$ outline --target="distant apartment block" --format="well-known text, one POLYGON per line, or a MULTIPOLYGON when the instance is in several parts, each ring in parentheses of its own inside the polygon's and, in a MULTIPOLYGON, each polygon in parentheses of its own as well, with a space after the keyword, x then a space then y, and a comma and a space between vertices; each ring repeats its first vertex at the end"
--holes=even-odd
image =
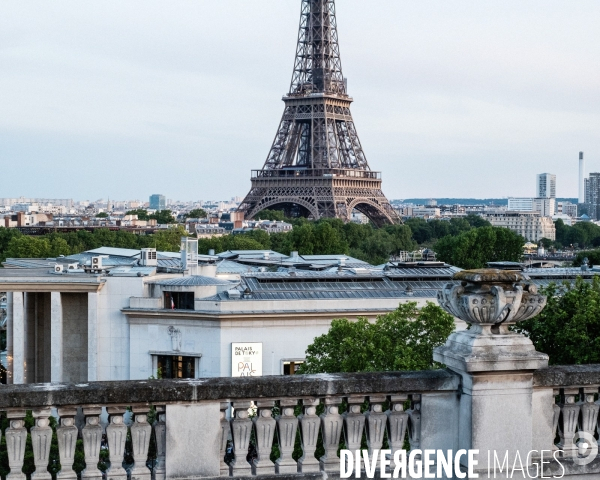
POLYGON ((509 198, 508 201, 507 211, 528 212, 539 212, 541 216, 553 216, 556 212, 556 198, 550 198, 540 197, 538 198, 509 198))
POLYGON ((537 174, 536 191, 536 196, 539 198, 556 198, 556 175, 548 173, 537 174))
POLYGON ((495 227, 507 228, 524 237, 528 241, 536 242, 544 238, 546 238, 554 241, 556 237, 556 232, 552 217, 542 216, 537 212, 521 212, 507 211, 502 213, 490 214, 481 215, 495 227))
POLYGON ((154 194, 149 197, 149 207, 151 210, 155 210, 159 211, 167 209, 166 208, 166 197, 163 195, 158 194, 154 194))

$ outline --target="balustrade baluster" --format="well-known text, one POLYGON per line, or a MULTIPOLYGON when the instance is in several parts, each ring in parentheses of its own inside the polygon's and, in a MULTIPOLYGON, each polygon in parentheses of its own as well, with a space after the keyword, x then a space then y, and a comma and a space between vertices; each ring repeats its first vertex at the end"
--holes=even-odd
POLYGON ((408 395, 392 395, 390 398, 390 409, 386 412, 388 419, 387 429, 389 446, 393 454, 397 451, 403 449, 408 423, 409 414, 404 409, 404 404, 408 399, 408 395))
POLYGON ((78 429, 75 425, 75 417, 77 414, 77 408, 73 407, 58 408, 58 414, 60 418, 60 425, 56 428, 57 439, 61 469, 57 475, 57 479, 62 480, 73 480, 77 479, 77 473, 73 470, 74 456, 76 447, 76 443, 78 435, 78 429))
POLYGON ((9 421, 9 427, 5 432, 10 472, 7 476, 7 480, 25 480, 25 474, 21 472, 24 462, 24 457, 27 435, 27 431, 24 425, 25 410, 7 410, 7 418, 9 421))
POLYGON ((102 433, 102 429, 99 417, 103 410, 99 407, 83 407, 83 412, 85 419, 85 425, 82 430, 86 468, 82 471, 81 476, 82 480, 102 479, 102 473, 97 466, 99 459, 99 454, 101 445, 102 433))
POLYGON ((229 409, 230 403, 228 402, 220 402, 220 424, 221 428, 220 447, 220 476, 229 476, 229 465, 225 462, 225 458, 229 436, 230 426, 229 421, 227 418, 227 410, 229 409))
POLYGON ((298 467, 297 463, 292 456, 294 450, 298 426, 298 420, 295 415, 294 409, 298 403, 298 399, 284 399, 280 401, 280 415, 276 417, 280 456, 275 463, 275 470, 277 474, 294 473, 298 471, 298 467))
POLYGON ((365 413, 366 419, 366 424, 367 442, 369 453, 372 454, 375 450, 379 450, 383 447, 384 434, 386 427, 387 419, 387 415, 383 412, 383 408, 382 404, 386 401, 386 395, 379 395, 377 396, 370 396, 370 409, 365 413))
POLYGON ((582 390, 581 412, 579 422, 579 430, 594 436, 598 423, 598 419, 600 408, 600 404, 595 403, 595 395, 598 391, 598 387, 584 387, 582 390))
POLYGON ((320 415, 322 432, 323 444, 326 453, 320 459, 320 466, 322 471, 327 472, 339 472, 339 459, 337 455, 343 422, 342 416, 339 413, 339 406, 342 400, 340 397, 325 397, 325 412, 320 415))
POLYGON ((560 405, 562 417, 562 422, 559 422, 559 436, 560 440, 558 445, 559 449, 564 451, 564 457, 570 457, 576 456, 577 452, 574 442, 574 437, 576 432, 581 406, 575 402, 575 396, 579 393, 579 389, 564 389, 563 392, 560 405))
POLYGON ((413 394, 411 397, 412 408, 407 412, 409 416, 408 428, 409 434, 409 441, 411 450, 415 450, 420 448, 421 424, 421 395, 413 394))
POLYGON ((127 434, 127 427, 124 423, 123 416, 126 411, 125 407, 115 406, 117 407, 107 407, 107 411, 109 415, 109 424, 106 428, 106 433, 109 451, 110 466, 106 473, 107 477, 111 480, 127 480, 127 473, 122 465, 124 458, 124 453, 127 434))
POLYGON ((153 474, 153 480, 165 480, 166 476, 166 411, 165 406, 156 406, 156 420, 152 428, 154 428, 156 444, 156 454, 157 456, 153 474))
POLYGON ((49 425, 49 417, 52 411, 48 408, 35 410, 32 411, 34 419, 34 425, 30 430, 35 469, 31 476, 31 480, 51 480, 52 476, 48 471, 48 465, 52 435, 52 429, 49 425))
POLYGON ((148 422, 147 414, 148 416, 149 406, 133 406, 132 410, 134 414, 134 419, 133 423, 130 427, 131 438, 132 442, 132 452, 134 460, 134 465, 131 471, 131 480, 150 480, 151 473, 146 464, 147 460, 152 427, 148 422))
POLYGON ((553 405, 553 436, 552 441, 553 445, 553 449, 555 452, 559 448, 554 442, 558 433, 558 427, 561 410, 559 405, 556 402, 556 398, 560 395, 560 390, 554 388, 553 393, 554 402, 553 405))
POLYGON ((248 449, 252 430, 252 422, 249 417, 248 410, 251 406, 251 401, 239 401, 233 402, 234 412, 234 418, 230 421, 233 444, 234 459, 230 464, 230 476, 242 476, 251 474, 251 467, 246 458, 248 453, 248 449))
POLYGON ((301 438, 303 453, 302 457, 298 461, 298 472, 302 473, 319 472, 320 468, 319 463, 315 456, 316 449, 320 424, 320 419, 316 414, 316 408, 319 404, 319 399, 303 399, 303 413, 298 417, 301 433, 301 438))
POLYGON ((270 460, 270 456, 272 448, 276 424, 275 420, 272 416, 272 409, 274 405, 274 401, 270 400, 261 400, 256 402, 257 408, 257 415, 253 420, 255 432, 256 440, 257 457, 252 461, 252 472, 254 475, 273 474, 275 469, 274 463, 270 460))
POLYGON ((361 411, 361 407, 364 402, 365 398, 364 396, 351 396, 347 398, 348 406, 348 411, 343 414, 344 432, 345 443, 347 448, 352 451, 359 450, 361 446, 365 423, 365 416, 361 411))

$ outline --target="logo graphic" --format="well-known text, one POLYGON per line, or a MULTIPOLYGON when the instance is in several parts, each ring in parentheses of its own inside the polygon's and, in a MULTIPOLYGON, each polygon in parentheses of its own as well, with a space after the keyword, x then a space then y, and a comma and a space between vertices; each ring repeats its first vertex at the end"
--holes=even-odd
POLYGON ((578 465, 586 465, 595 460, 598 455, 599 448, 598 447, 598 443, 594 437, 594 436, 586 432, 580 431, 575 433, 574 442, 577 447, 577 455, 573 457, 574 463, 578 465))

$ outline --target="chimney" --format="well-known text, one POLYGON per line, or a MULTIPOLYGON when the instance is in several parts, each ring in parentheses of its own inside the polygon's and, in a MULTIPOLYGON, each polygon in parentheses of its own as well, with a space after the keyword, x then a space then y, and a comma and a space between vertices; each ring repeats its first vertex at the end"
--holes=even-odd
POLYGON ((579 194, 578 203, 581 204, 585 203, 584 182, 584 170, 585 166, 584 161, 584 152, 579 152, 579 194))

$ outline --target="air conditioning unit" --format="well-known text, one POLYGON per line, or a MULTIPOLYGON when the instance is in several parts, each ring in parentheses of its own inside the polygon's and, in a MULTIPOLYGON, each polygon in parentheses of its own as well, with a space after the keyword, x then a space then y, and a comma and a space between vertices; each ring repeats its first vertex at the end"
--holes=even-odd
POLYGON ((155 248, 145 248, 141 250, 140 263, 141 266, 157 266, 157 253, 155 248))
POLYGON ((100 256, 93 256, 91 260, 91 266, 92 270, 102 270, 102 257, 100 256))
POLYGON ((64 270, 64 266, 61 264, 56 264, 54 267, 54 273, 57 274, 62 274, 64 270))

